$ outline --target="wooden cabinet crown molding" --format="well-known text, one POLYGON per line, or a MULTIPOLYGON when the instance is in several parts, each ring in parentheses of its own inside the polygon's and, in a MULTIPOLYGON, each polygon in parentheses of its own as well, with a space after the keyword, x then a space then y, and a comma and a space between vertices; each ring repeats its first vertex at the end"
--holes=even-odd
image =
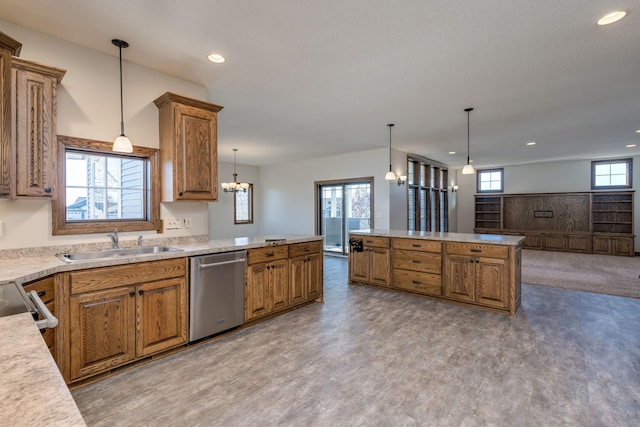
POLYGON ((22 43, 16 40, 4 33, 0 31, 0 50, 8 51, 11 55, 15 56, 19 56, 21 51, 22 43))
POLYGON ((195 99, 169 92, 168 91, 153 101, 158 108, 161 108, 171 102, 173 102, 192 107, 209 111, 216 113, 222 110, 224 107, 218 105, 195 99))
POLYGON ((62 79, 66 73, 66 70, 55 67, 50 66, 33 61, 23 59, 13 56, 11 62, 12 68, 21 70, 26 71, 30 71, 35 72, 43 76, 50 77, 56 79, 56 83, 60 83, 62 79))

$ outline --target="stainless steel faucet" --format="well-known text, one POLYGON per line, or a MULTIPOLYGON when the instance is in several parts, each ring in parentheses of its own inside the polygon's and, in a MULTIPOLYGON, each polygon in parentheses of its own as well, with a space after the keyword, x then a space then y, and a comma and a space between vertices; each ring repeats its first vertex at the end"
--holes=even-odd
POLYGON ((115 249, 120 249, 119 242, 118 232, 117 228, 115 228, 113 233, 108 234, 108 237, 111 239, 112 243, 112 248, 115 249))

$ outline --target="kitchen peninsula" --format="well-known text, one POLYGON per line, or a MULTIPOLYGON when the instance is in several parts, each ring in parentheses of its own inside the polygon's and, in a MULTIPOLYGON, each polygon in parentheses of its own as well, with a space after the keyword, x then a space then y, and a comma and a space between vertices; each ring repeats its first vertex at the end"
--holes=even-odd
POLYGON ((0 386, 0 397, 6 397, 0 405, 0 419, 16 420, 17 414, 29 414, 24 420, 30 424, 49 425, 85 425, 65 384, 77 385, 107 375, 138 362, 143 363, 157 357, 174 352, 187 345, 187 325, 189 306, 179 295, 187 295, 187 257, 247 249, 248 258, 245 296, 246 326, 323 298, 322 236, 284 235, 237 238, 208 241, 206 237, 198 241, 181 242, 175 239, 157 239, 148 243, 174 246, 176 251, 97 259, 66 264, 55 256, 56 252, 96 251, 95 246, 21 249, 14 251, 3 251, 0 263, 0 284, 11 281, 31 287, 40 282, 49 284, 46 293, 53 293, 55 313, 60 322, 51 335, 55 335, 50 354, 30 315, 25 313, 0 318, 0 348, 0 370, 3 380, 0 386), (152 317, 156 341, 149 343, 145 328, 144 297, 156 290, 160 290, 154 298, 163 309, 161 315, 170 315, 167 323, 157 313, 152 317), (82 302, 98 308, 103 300, 118 305, 101 309, 96 329, 92 327, 91 316, 82 319, 82 302), (39 395, 48 396, 46 405, 32 397, 35 389, 39 395), (32 365, 38 370, 36 376, 27 371, 32 365), (157 343, 171 343, 166 349, 157 343))
POLYGON ((350 231, 349 272, 349 282, 353 284, 368 284, 425 296, 431 298, 499 312, 515 316, 521 305, 521 250, 524 237, 481 234, 424 232, 397 230, 374 230, 350 231))

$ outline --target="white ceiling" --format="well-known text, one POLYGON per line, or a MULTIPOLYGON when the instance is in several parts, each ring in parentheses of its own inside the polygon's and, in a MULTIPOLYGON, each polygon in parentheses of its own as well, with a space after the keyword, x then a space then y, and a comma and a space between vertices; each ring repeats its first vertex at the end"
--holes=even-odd
POLYGON ((394 122, 393 146, 401 151, 419 154, 458 168, 466 162, 467 123, 464 107, 475 107, 471 115, 471 156, 477 168, 563 159, 596 158, 637 155, 639 148, 624 148, 640 140, 640 68, 640 3, 636 0, 515 0, 268 0, 190 0, 112 0, 108 1, 38 0, 2 0, 1 19, 116 56, 111 38, 122 38, 132 46, 123 52, 124 59, 208 86, 211 102, 225 106, 219 117, 219 148, 222 161, 232 161, 232 148, 239 148, 238 163, 262 165, 389 146, 387 123, 394 122), (620 7, 632 11, 624 20, 606 27, 595 26, 596 18, 620 7), (214 50, 228 57, 224 65, 211 64, 205 57, 214 50), (529 139, 538 142, 533 148, 524 146, 529 139))

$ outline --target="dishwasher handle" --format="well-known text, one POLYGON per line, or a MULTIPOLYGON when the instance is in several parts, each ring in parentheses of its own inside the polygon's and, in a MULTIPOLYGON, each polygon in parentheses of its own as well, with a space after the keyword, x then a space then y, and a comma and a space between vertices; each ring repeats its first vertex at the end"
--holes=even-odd
POLYGON ((246 260, 246 258, 241 258, 237 259, 226 261, 203 264, 200 264, 198 268, 203 269, 211 267, 224 265, 242 262, 243 264, 246 260))
POLYGON ((36 325, 39 329, 52 328, 56 327, 58 323, 58 319, 52 314, 38 295, 38 291, 32 290, 27 293, 35 305, 40 313, 44 318, 35 322, 36 325))

